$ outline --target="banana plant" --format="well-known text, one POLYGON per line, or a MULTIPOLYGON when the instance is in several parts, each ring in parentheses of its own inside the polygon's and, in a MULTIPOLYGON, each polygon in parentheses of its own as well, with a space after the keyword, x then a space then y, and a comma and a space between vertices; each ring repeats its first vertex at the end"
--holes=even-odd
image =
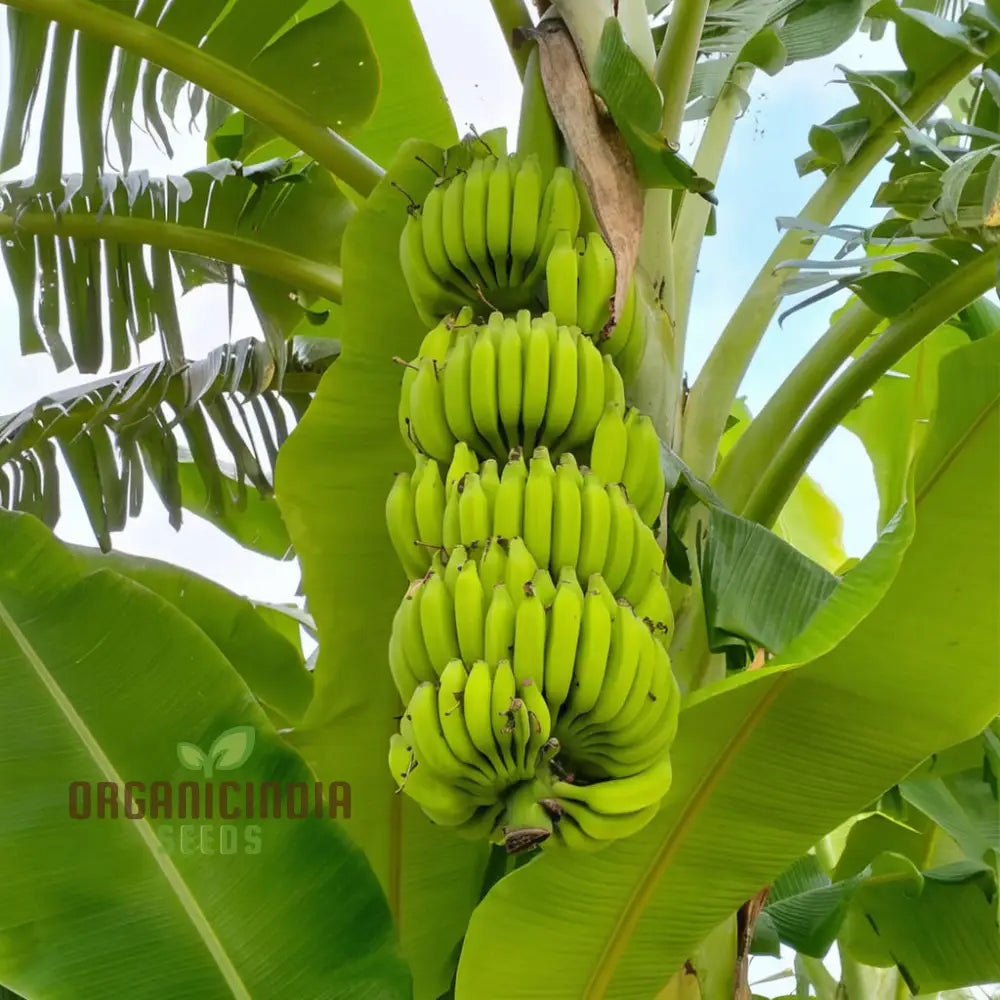
POLYGON ((1000 313, 996 306, 1000 188, 1000 5, 922 0, 494 0, 487 6, 522 81, 518 141, 488 123, 461 136, 409 1, 3 0, 11 77, 0 154, 0 250, 18 309, 3 333, 59 371, 96 377, 0 417, 0 870, 0 994, 6 997, 378 997, 420 1000, 744 1000, 778 993, 832 1000, 949 996, 1000 980, 999 673, 1000 313), (894 39, 904 69, 842 69, 846 105, 788 156, 818 183, 805 205, 783 209, 777 242, 688 386, 694 278, 727 214, 719 177, 754 77, 826 55, 857 36, 894 39), (306 609, 258 604, 177 566, 114 551, 114 534, 139 510, 149 480, 178 531, 190 511, 266 557, 297 559, 306 609), (877 540, 862 558, 846 557, 840 513, 806 469, 839 428, 861 439, 878 485, 877 540), (756 415, 739 392, 766 331, 800 308, 819 318, 820 336, 756 415), (133 164, 134 129, 144 128, 170 156, 176 128, 202 129, 206 164, 157 179, 133 164), (177 297, 213 283, 231 318, 215 350, 192 361, 177 297), (72 546, 55 536, 68 475, 84 504, 98 547, 72 546), (881 222, 860 227, 842 210, 872 175, 881 222), (235 296, 251 302, 260 332, 232 337, 235 296), (79 120, 79 173, 65 170, 66 119, 79 120), (760 979, 752 956, 781 956, 788 971, 760 979), (678 146, 685 122, 700 138, 690 163, 678 146))

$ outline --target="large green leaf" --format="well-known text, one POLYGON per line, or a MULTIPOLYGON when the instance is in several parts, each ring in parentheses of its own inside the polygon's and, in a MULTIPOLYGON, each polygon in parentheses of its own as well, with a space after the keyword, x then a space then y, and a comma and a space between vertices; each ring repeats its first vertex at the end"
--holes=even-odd
POLYGON ((869 965, 888 967, 896 964, 913 995, 1000 980, 1000 936, 997 932, 997 881, 995 871, 981 864, 966 860, 922 873, 902 855, 885 854, 872 863, 872 875, 856 888, 841 939, 841 947, 852 957, 869 965))
POLYGON ((99 175, 108 159, 130 169, 134 104, 139 90, 146 127, 170 153, 170 132, 177 113, 183 126, 197 118, 205 104, 205 87, 216 95, 207 102, 210 129, 225 117, 229 102, 261 118, 328 167, 334 165, 324 153, 337 152, 334 134, 358 127, 372 115, 379 88, 379 67, 363 22, 350 4, 333 0, 264 3, 259 0, 150 0, 140 5, 136 0, 8 0, 8 38, 11 50, 11 99, 0 149, 0 171, 21 162, 36 97, 41 96, 42 56, 50 39, 41 141, 36 173, 46 189, 62 175, 62 136, 72 43, 76 35, 76 118, 80 126, 84 191, 95 192, 99 175), (107 156, 104 136, 113 134, 117 149, 107 156), (178 111, 178 97, 187 89, 187 111, 178 111))
MULTIPOLYGON (((806 556, 830 572, 836 572, 847 559, 843 546, 843 521, 840 512, 815 480, 808 476, 802 476, 772 527, 774 533, 796 548, 806 556)), ((750 424, 752 417, 743 397, 734 403, 728 427, 721 440, 719 448, 720 463, 735 445, 750 424)))
POLYGON ((0 507, 31 512, 53 527, 60 518, 60 467, 56 459, 57 446, 80 495, 95 536, 103 549, 111 548, 111 536, 142 510, 146 475, 151 479, 175 528, 180 526, 183 506, 189 507, 225 526, 249 507, 259 527, 247 520, 231 530, 243 544, 256 545, 258 531, 265 532, 259 548, 279 559, 285 556, 290 546, 276 509, 262 510, 271 494, 271 469, 292 419, 304 410, 320 373, 330 365, 330 351, 304 363, 296 351, 282 344, 286 375, 279 378, 272 353, 264 342, 247 338, 216 349, 207 358, 187 363, 176 372, 163 361, 47 395, 19 412, 0 419, 0 507), (188 447, 188 460, 181 462, 180 434, 188 447), (220 443, 233 459, 232 467, 219 456, 220 443), (248 480, 255 494, 248 496, 248 480))
POLYGON ((197 574, 165 562, 121 553, 103 554, 92 549, 73 548, 84 570, 111 569, 154 592, 173 605, 204 631, 238 673, 256 698, 292 722, 301 718, 311 701, 313 689, 312 675, 306 670, 300 648, 271 627, 250 601, 197 574))
POLYGON ((898 507, 906 488, 907 470, 912 460, 912 450, 931 413, 937 392, 937 382, 940 360, 949 352, 968 342, 966 335, 955 327, 945 326, 935 331, 895 365, 891 372, 880 378, 871 391, 846 417, 843 424, 860 438, 872 462, 880 504, 878 523, 880 531, 898 507))
POLYGON ((1000 586, 1000 509, 1000 337, 993 336, 952 353, 943 361, 938 411, 914 478, 911 498, 870 553, 845 579, 782 660, 697 692, 686 701, 673 751, 674 783, 657 818, 645 831, 593 857, 544 856, 498 882, 474 914, 459 969, 458 1000, 542 998, 553 981, 574 998, 648 998, 661 987, 702 937, 821 837, 859 811, 934 751, 973 736, 1000 710, 995 654, 1000 638, 995 598, 1000 586), (520 954, 519 976, 505 975, 510 954, 520 954), (526 951, 524 941, 544 941, 544 947, 526 951))
POLYGON ((207 749, 224 733, 242 744, 226 766, 239 791, 264 781, 312 783, 312 776, 300 758, 281 741, 218 646, 167 600, 110 570, 88 573, 42 524, 28 515, 0 514, 0 685, 0 874, 5 890, 0 922, 0 981, 25 997, 240 998, 364 997, 406 1000, 409 975, 397 956, 390 916, 375 878, 342 826, 322 817, 182 822, 153 815, 152 783, 203 782, 179 760, 179 743, 207 749), (126 782, 143 782, 144 789, 128 789, 150 807, 144 818, 71 819, 67 790, 71 782, 116 782, 123 810, 126 782))
POLYGON ((18 303, 21 353, 48 352, 59 370, 74 364, 83 373, 128 368, 142 341, 158 333, 164 358, 176 366, 185 361, 173 275, 176 267, 184 290, 209 282, 234 284, 234 265, 241 271, 280 371, 283 361, 283 341, 297 331, 330 337, 336 334, 340 278, 340 240, 354 207, 327 171, 299 157, 247 166, 223 159, 181 175, 151 180, 145 172, 99 175, 99 190, 88 195, 80 189, 78 176, 43 188, 30 181, 0 185, 0 248, 18 303))
POLYGON ((282 450, 277 467, 276 494, 303 570, 303 586, 319 631, 320 651, 315 671, 316 695, 304 725, 292 737, 320 775, 351 781, 356 812, 351 829, 385 887, 397 919, 403 949, 413 968, 416 997, 434 1000, 449 986, 455 950, 477 898, 487 845, 462 841, 454 833, 433 826, 407 797, 397 795, 387 765, 388 741, 401 707, 386 662, 390 622, 406 588, 406 580, 388 538, 384 520, 385 501, 394 473, 413 464, 396 429, 401 373, 392 356, 413 356, 425 331, 409 299, 398 260, 398 242, 406 218, 407 202, 392 181, 419 201, 435 179, 417 157, 437 166, 443 162, 440 149, 412 141, 404 146, 383 182, 346 229, 344 251, 344 322, 353 331, 338 361, 325 376, 307 413, 282 450))

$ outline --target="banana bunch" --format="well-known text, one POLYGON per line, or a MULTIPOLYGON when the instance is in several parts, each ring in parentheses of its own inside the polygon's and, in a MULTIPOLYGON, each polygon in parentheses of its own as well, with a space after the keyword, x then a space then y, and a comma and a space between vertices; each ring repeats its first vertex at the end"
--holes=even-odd
POLYGON ((535 304, 549 254, 560 232, 575 240, 580 224, 581 206, 571 170, 558 166, 547 183, 537 156, 511 156, 475 158, 468 170, 438 180, 419 209, 411 211, 400 240, 400 262, 412 298, 421 318, 430 325, 466 304, 489 302, 505 312, 535 304))
POLYGON ((679 697, 664 647, 654 639, 655 630, 623 600, 617 602, 600 573, 590 576, 585 594, 572 567, 566 567, 554 583, 547 570, 539 568, 519 538, 512 541, 501 579, 483 581, 483 568, 460 546, 410 588, 395 617, 390 644, 390 669, 406 708, 390 747, 390 766, 398 787, 417 801, 432 820, 475 836, 492 836, 513 851, 536 846, 555 832, 555 843, 592 848, 640 829, 653 815, 670 782, 669 750, 676 728, 679 697))
POLYGON ((548 571, 553 580, 568 566, 583 581, 599 573, 613 595, 629 601, 641 617, 650 620, 664 641, 673 628, 673 614, 661 579, 664 561, 663 552, 619 481, 607 482, 588 467, 580 467, 572 453, 564 453, 554 465, 545 446, 537 447, 528 463, 519 451, 512 452, 501 473, 495 459, 481 461, 463 441, 455 447, 452 462, 444 471, 436 460, 418 456, 415 473, 398 475, 388 496, 386 515, 391 540, 410 580, 425 576, 442 554, 459 552, 479 563, 480 572, 490 584, 505 578, 508 554, 526 549, 534 563, 548 571))
MULTIPOLYGON (((457 442, 464 442, 477 454, 504 462, 511 450, 519 447, 529 454, 537 445, 545 445, 554 455, 588 446, 609 401, 624 407, 624 384, 616 368, 577 327, 558 326, 552 313, 533 318, 523 309, 513 319, 494 312, 484 326, 450 324, 450 345, 443 357, 420 353, 403 374, 399 422, 409 446, 443 463, 450 462, 457 442)), ((436 337, 431 346, 439 353, 439 341, 436 337)))

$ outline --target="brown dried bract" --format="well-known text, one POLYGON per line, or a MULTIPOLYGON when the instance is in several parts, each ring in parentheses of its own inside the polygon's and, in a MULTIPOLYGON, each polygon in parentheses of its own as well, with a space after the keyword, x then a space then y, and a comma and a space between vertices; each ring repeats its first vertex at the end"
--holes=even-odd
POLYGON ((589 194, 596 216, 616 262, 616 290, 611 312, 611 323, 619 317, 638 258, 643 218, 643 196, 632 155, 609 114, 599 107, 569 30, 561 18, 544 19, 533 33, 539 47, 539 62, 543 82, 551 110, 575 159, 575 166, 589 194))

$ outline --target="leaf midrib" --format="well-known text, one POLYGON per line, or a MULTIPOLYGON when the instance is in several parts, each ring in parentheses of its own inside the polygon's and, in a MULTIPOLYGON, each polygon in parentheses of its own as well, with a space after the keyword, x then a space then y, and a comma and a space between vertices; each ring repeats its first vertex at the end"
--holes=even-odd
MULTIPOLYGON (((233 996, 239 1000, 254 1000, 232 961, 223 947, 203 910, 179 871, 165 851, 160 850, 159 843, 147 818, 130 821, 130 826, 137 831, 150 855, 162 872, 170 888, 204 944, 233 996)), ((89 728, 45 665, 41 657, 19 626, 2 600, 0 600, 0 623, 7 628, 35 673, 46 689, 95 765, 107 781, 114 782, 118 791, 119 801, 123 801, 124 781, 89 728)))

